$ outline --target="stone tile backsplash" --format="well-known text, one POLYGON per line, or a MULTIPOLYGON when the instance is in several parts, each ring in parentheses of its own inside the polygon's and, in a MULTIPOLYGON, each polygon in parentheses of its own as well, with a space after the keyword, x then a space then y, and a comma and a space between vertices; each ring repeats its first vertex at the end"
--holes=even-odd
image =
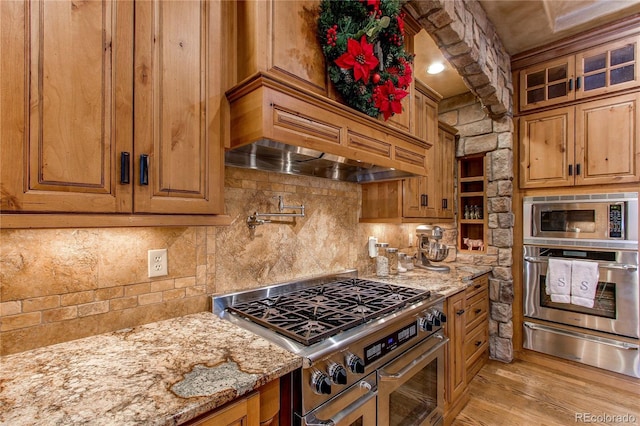
POLYGON ((227 212, 234 220, 228 227, 54 229, 50 230, 0 230, 0 354, 7 354, 210 309, 208 295, 258 287, 312 275, 324 274, 354 268, 367 272, 373 264, 366 251, 367 236, 374 235, 404 249, 416 225, 358 224, 360 191, 358 184, 233 168, 226 168, 225 199, 227 212), (252 233, 246 225, 247 216, 255 212, 277 212, 277 198, 280 194, 288 205, 306 205, 305 218, 272 218, 274 222, 260 226, 252 233), (147 250, 168 247, 168 277, 147 278, 147 250))

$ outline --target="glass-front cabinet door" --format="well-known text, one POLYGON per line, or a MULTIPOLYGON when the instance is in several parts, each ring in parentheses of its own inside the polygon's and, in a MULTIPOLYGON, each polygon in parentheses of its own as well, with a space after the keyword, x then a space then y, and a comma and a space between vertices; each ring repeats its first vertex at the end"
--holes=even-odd
POLYGON ((594 48, 576 55, 576 99, 631 88, 638 85, 638 68, 637 64, 639 36, 635 36, 594 48))
POLYGON ((574 88, 574 56, 569 56, 539 64, 526 69, 520 72, 520 110, 524 111, 573 100, 575 95, 574 88))

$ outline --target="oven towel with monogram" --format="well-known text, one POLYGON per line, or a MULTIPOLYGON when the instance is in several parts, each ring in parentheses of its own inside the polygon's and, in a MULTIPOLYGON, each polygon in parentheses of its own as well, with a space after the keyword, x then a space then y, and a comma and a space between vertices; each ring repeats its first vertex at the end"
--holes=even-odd
POLYGON ((546 283, 546 293, 551 296, 551 301, 557 303, 571 303, 571 291, 572 269, 572 262, 567 260, 548 258, 548 271, 546 283))
POLYGON ((582 306, 589 308, 593 308, 595 295, 598 283, 599 274, 598 265, 596 262, 590 262, 574 260, 572 265, 571 284, 571 304, 582 306))

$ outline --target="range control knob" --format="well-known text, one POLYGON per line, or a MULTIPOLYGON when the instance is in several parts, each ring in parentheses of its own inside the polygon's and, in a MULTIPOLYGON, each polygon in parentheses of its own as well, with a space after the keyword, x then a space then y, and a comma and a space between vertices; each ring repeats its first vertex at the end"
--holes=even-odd
POLYGON ((328 372, 331 379, 334 383, 341 385, 345 385, 347 382, 347 372, 342 365, 336 363, 332 363, 328 368, 328 372))
POLYGON ((440 326, 440 321, 436 318, 430 313, 425 313, 423 317, 419 318, 419 324, 420 328, 424 331, 434 331, 434 327, 436 327, 440 326))
POLYGON ((327 394, 327 395, 331 394, 331 384, 328 376, 322 372, 316 370, 311 377, 311 384, 314 392, 318 394, 327 394))
POLYGON ((436 308, 430 310, 430 313, 436 317, 441 323, 446 323, 447 319, 446 320, 446 315, 440 311, 439 312, 436 308))
POLYGON ((349 353, 346 358, 346 364, 351 372, 357 374, 364 374, 365 370, 365 366, 363 360, 358 356, 354 354, 349 353))

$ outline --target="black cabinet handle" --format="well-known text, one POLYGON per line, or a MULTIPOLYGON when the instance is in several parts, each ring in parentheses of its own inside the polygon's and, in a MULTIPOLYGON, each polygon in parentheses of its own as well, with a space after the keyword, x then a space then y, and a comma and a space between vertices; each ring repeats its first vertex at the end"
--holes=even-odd
POLYGON ((474 289, 478 289, 482 287, 482 284, 476 284, 474 287, 474 289))
POLYGON ((444 198, 442 200, 442 209, 447 209, 448 207, 448 199, 444 198))
POLYGON ((147 154, 141 154, 140 157, 140 184, 143 185, 148 185, 148 177, 149 159, 147 154))
POLYGON ((426 194, 421 194, 421 206, 424 207, 428 206, 428 195, 426 194))
POLYGON ((130 152, 121 152, 120 167, 120 184, 130 184, 130 152))
POLYGON ((571 91, 573 90, 573 79, 569 79, 568 84, 568 90, 571 91))
POLYGON ((576 90, 579 90, 581 87, 581 77, 577 77, 576 80, 576 90))
POLYGON ((576 176, 580 175, 581 171, 581 166, 579 162, 577 165, 576 163, 576 176))
POLYGON ((476 343, 475 341, 475 346, 478 347, 481 345, 482 345, 482 341, 477 341, 476 343))
POLYGON ((569 165, 568 168, 568 175, 571 176, 573 175, 573 165, 569 165))
POLYGON ((482 310, 483 309, 478 308, 475 310, 475 314, 479 314, 482 310))
POLYGON ((464 314, 465 312, 465 310, 463 309, 459 310, 455 313, 459 316, 464 314))

